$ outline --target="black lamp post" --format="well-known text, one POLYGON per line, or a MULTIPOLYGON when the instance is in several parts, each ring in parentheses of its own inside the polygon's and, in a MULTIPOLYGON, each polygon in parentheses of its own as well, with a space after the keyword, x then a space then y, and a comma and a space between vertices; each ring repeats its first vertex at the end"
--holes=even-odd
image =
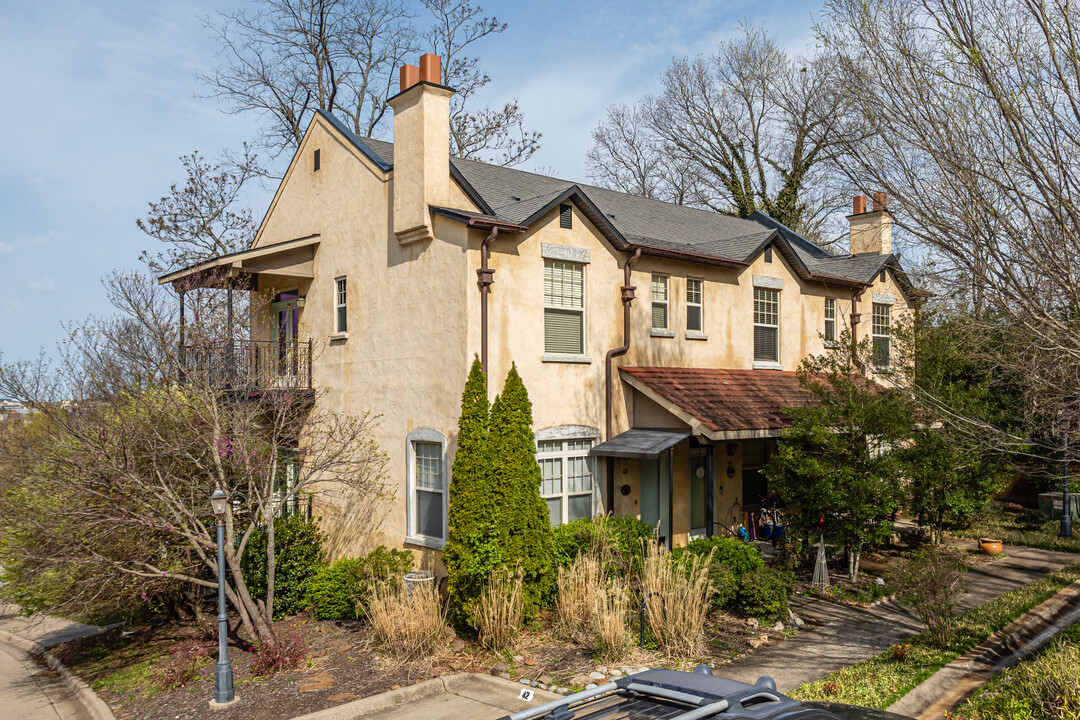
POLYGON ((1060 537, 1065 538, 1072 538, 1071 501, 1069 483, 1069 476, 1068 472, 1069 468, 1068 437, 1066 433, 1064 448, 1064 476, 1063 499, 1063 512, 1060 527, 1060 537))
POLYGON ((209 498, 216 518, 217 526, 218 590, 219 659, 216 665, 214 699, 209 705, 213 708, 218 708, 235 703, 232 667, 227 655, 227 624, 225 582, 224 526, 228 497, 218 486, 209 498))

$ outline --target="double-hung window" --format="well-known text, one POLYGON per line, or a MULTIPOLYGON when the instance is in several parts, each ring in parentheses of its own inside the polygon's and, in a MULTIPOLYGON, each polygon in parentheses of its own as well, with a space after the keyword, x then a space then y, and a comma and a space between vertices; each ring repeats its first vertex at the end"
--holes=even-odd
POLYGON ((446 474, 444 464, 444 437, 441 432, 432 428, 420 428, 410 432, 408 438, 408 518, 407 534, 411 541, 440 548, 446 537, 446 474))
POLYGON ((546 353, 584 355, 584 268, 582 264, 558 260, 546 259, 544 271, 544 340, 546 353))
POLYGON ((887 369, 890 365, 891 321, 891 305, 880 303, 874 303, 872 307, 872 325, 873 359, 875 366, 887 369))
POLYGON ((652 322, 652 328, 658 330, 667 330, 669 323, 669 298, 668 291, 669 279, 668 275, 653 274, 651 280, 652 322))
POLYGON ((755 287, 754 294, 753 320, 754 326, 754 360, 765 362, 779 362, 779 339, 778 335, 779 327, 779 290, 755 287))
POLYGON ((335 333, 343 333, 347 332, 346 287, 346 277, 340 277, 335 280, 335 309, 336 313, 335 320, 335 333))
POLYGON ((687 331, 699 332, 703 331, 703 313, 702 280, 688 277, 686 289, 686 315, 687 331))
POLYGON ((836 302, 835 298, 825 298, 824 303, 824 340, 827 347, 836 342, 836 302))
POLYGON ((537 442, 537 460, 540 466, 542 477, 541 494, 548 507, 551 524, 555 526, 574 520, 591 517, 594 511, 594 489, 593 462, 588 453, 592 446, 592 439, 568 439, 564 440, 546 440, 537 442))

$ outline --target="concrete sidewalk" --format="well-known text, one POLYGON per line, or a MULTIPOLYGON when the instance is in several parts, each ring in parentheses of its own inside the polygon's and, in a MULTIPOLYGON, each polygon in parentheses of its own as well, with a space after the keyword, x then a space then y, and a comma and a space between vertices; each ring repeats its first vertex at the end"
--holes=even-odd
MULTIPOLYGON (((792 601, 793 610, 802 617, 825 623, 822 627, 755 652, 746 658, 723 667, 718 674, 752 684, 761 675, 772 675, 780 692, 790 692, 804 683, 820 680, 837 670, 876 655, 907 636, 920 632, 924 627, 913 612, 896 603, 883 604, 866 609, 851 607, 816 598, 797 596, 792 601)), ((1080 559, 1080 555, 1015 546, 1004 546, 1007 557, 971 570, 967 576, 967 593, 960 604, 962 612, 980 605, 1080 559)), ((974 540, 949 543, 961 547, 974 547, 974 540)))
POLYGON ((16 606, 0 604, 0 630, 36 642, 46 649, 82 637, 97 634, 122 625, 122 623, 106 626, 98 626, 75 622, 38 613, 28 616, 20 615, 21 609, 16 606))
POLYGON ((0 716, 25 720, 91 720, 92 716, 79 700, 76 693, 60 677, 56 672, 41 664, 29 652, 0 641, 0 716))
POLYGON ((72 677, 69 671, 51 657, 52 669, 33 654, 67 641, 103 632, 109 628, 78 623, 44 615, 20 616, 18 607, 0 604, 0 716, 30 720, 93 720, 112 717, 112 713, 84 682, 72 677))

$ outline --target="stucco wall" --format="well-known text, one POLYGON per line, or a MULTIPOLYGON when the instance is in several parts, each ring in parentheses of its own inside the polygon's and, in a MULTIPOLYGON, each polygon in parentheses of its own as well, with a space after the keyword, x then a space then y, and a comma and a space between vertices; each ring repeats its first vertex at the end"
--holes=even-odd
MULTIPOLYGON (((393 547, 404 544, 406 524, 406 437, 413 429, 431 427, 446 436, 445 475, 453 460, 461 390, 474 354, 480 350, 480 296, 476 282, 480 243, 486 233, 440 216, 432 216, 435 239, 402 246, 393 234, 393 180, 322 120, 317 118, 293 161, 256 241, 259 246, 319 233, 313 282, 298 288, 307 298, 301 314, 301 337, 316 340, 315 384, 323 391, 322 407, 354 414, 381 414, 376 436, 387 456, 391 492, 382 540, 393 547), (335 277, 348 277, 348 338, 333 339, 335 277), (313 171, 312 152, 321 150, 321 171, 313 171)), ((489 397, 495 398, 512 363, 516 363, 532 399, 535 429, 574 424, 604 432, 604 357, 607 350, 622 344, 622 266, 628 255, 614 250, 575 205, 571 229, 561 228, 556 208, 521 234, 500 234, 490 249, 495 281, 489 298, 489 397), (541 247, 544 243, 587 250, 591 258, 585 269, 585 350, 580 362, 544 361, 543 262, 541 247)), ((837 298, 837 333, 846 326, 851 309, 851 289, 802 282, 777 251, 769 264, 759 255, 747 269, 732 269, 643 256, 633 267, 631 283, 638 288, 632 311, 632 349, 615 364, 752 369, 753 275, 781 280, 780 364, 792 371, 806 355, 823 352, 824 297, 837 298), (669 274, 669 337, 651 336, 651 273, 669 274), (686 277, 703 279, 704 340, 686 336, 686 277)), ((615 372, 613 400, 615 434, 633 426, 660 426, 663 410, 647 399, 637 400, 615 372)), ((730 525, 730 505, 741 493, 741 454, 730 456, 736 477, 728 480, 726 444, 716 447, 716 518, 730 525)), ((640 512, 638 463, 616 460, 616 513, 637 516, 640 512), (629 495, 618 493, 623 484, 630 486, 629 495)), ((676 448, 675 537, 684 542, 688 528, 688 442, 676 448)), ((893 324, 904 315, 904 298, 891 275, 863 293, 860 337, 870 334, 872 292, 894 295, 893 324)), ((332 550, 337 553, 360 553, 349 526, 364 520, 345 515, 334 522, 332 550)), ((452 181, 449 204, 454 207, 476 209, 452 181)), ((429 549, 407 544, 431 567, 437 558, 429 549)), ((266 291, 290 289, 260 280, 266 291)))

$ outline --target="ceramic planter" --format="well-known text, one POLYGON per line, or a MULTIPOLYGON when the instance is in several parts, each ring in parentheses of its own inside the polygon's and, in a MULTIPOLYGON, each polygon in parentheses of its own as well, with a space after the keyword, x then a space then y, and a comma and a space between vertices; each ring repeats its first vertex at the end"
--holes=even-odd
POLYGON ((985 554, 995 556, 1001 553, 1003 549, 1003 546, 1001 540, 986 538, 980 538, 979 543, 980 550, 985 554))

